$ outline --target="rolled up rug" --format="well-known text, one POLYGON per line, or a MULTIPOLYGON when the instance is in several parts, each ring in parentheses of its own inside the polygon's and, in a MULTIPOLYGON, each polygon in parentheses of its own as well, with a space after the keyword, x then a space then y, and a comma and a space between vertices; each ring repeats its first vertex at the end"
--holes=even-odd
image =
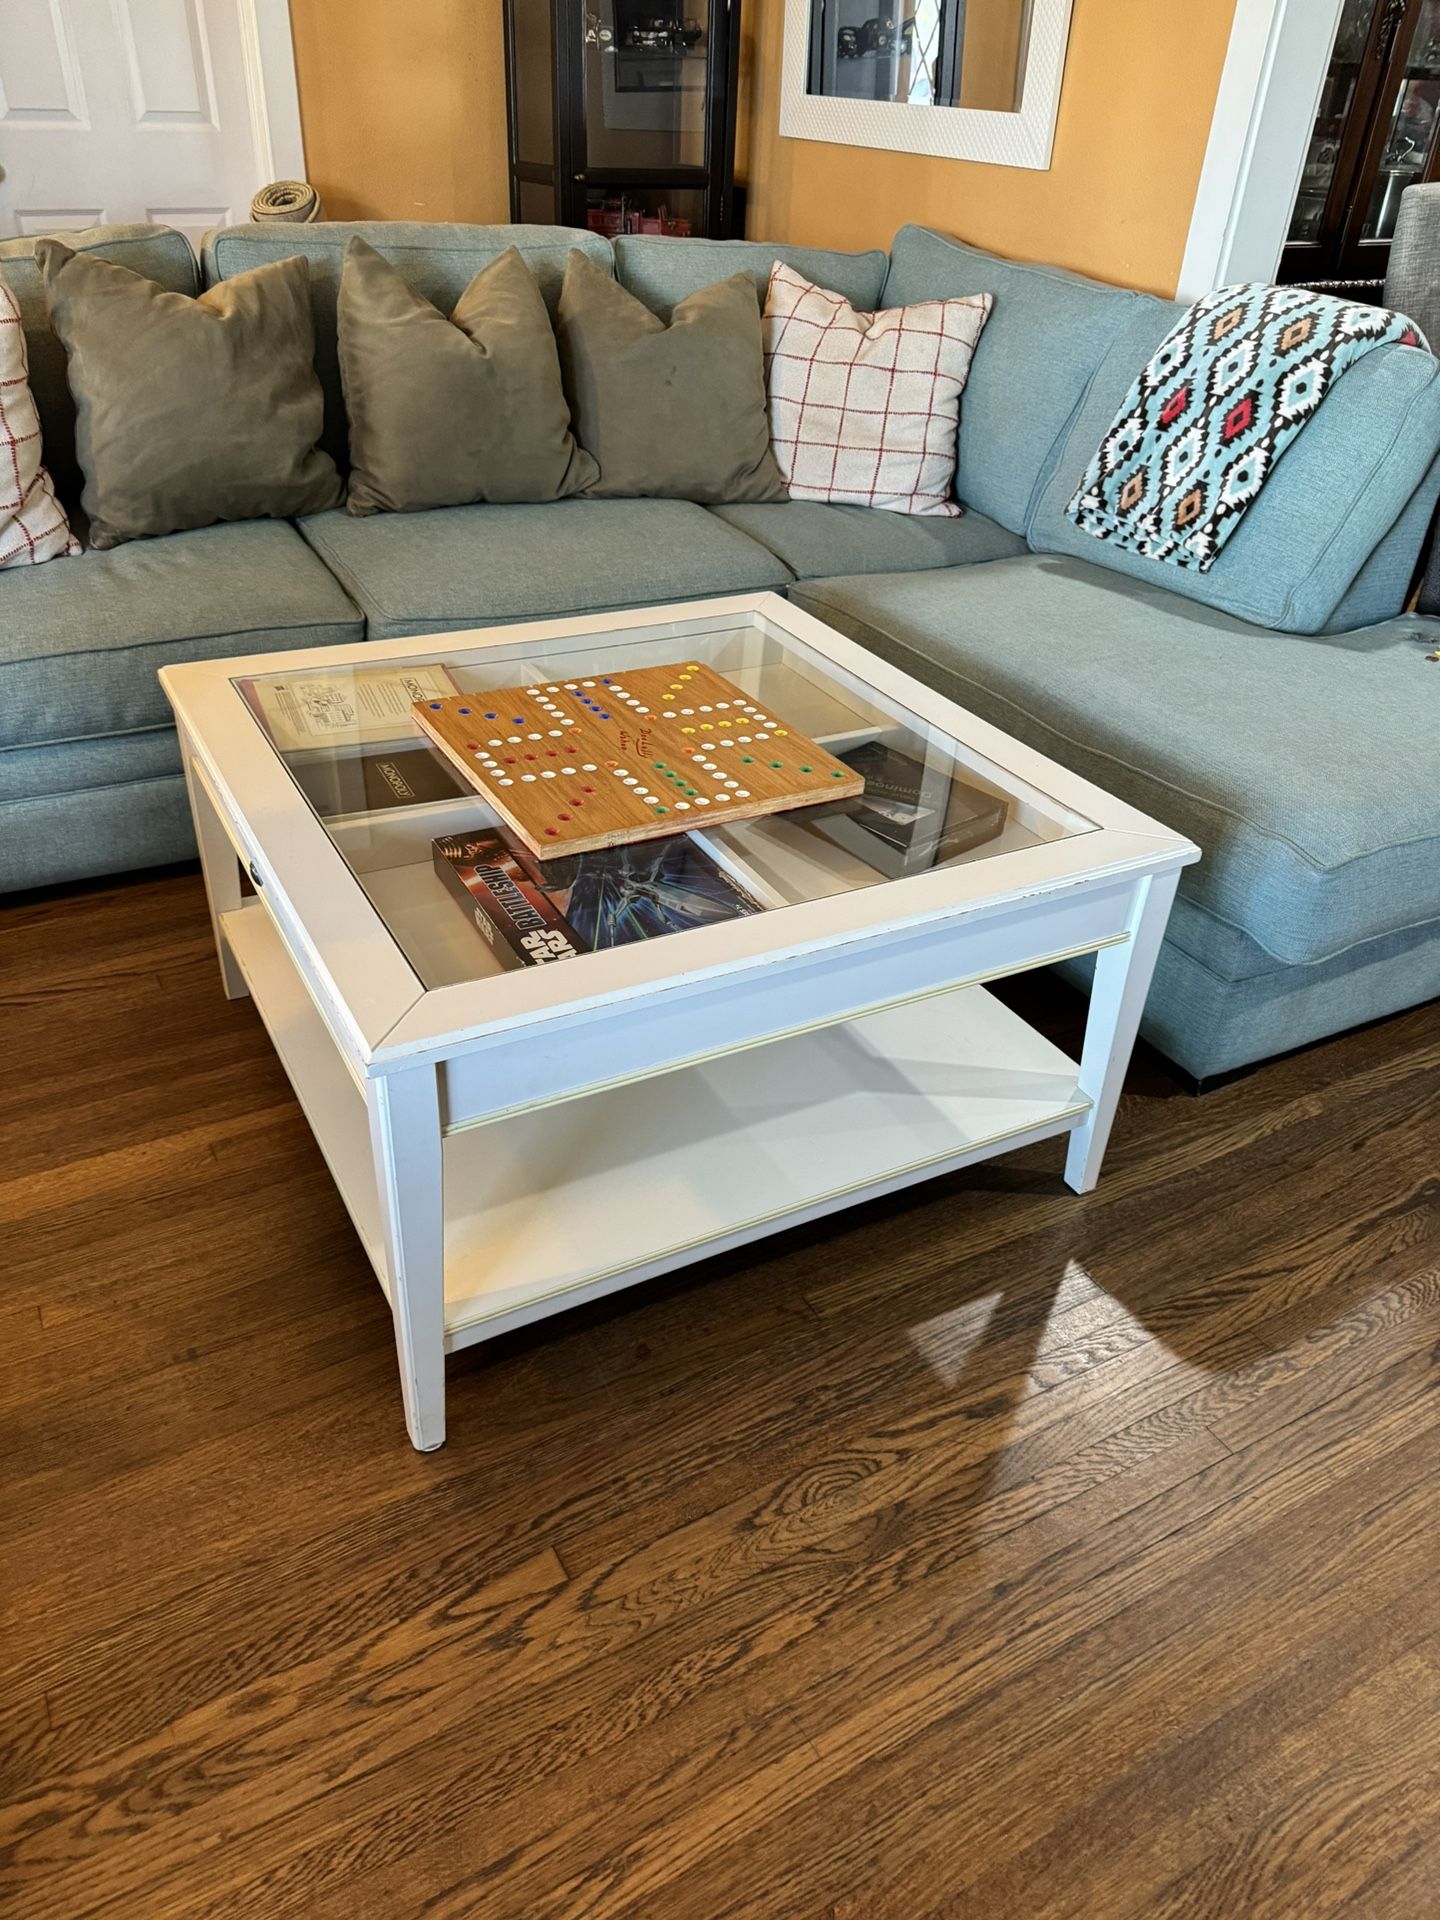
POLYGON ((309 223, 324 219, 324 209, 317 192, 309 183, 300 181, 277 181, 264 187, 255 195, 250 207, 250 217, 253 222, 272 222, 309 223))

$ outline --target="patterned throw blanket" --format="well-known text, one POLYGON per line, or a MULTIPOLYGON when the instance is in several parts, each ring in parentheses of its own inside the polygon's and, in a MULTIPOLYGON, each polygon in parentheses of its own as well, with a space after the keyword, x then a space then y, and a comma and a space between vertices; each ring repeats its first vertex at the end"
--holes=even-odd
POLYGON ((1390 342, 1423 347, 1426 343, 1415 324, 1399 314, 1295 287, 1247 284, 1215 290, 1195 303, 1166 338, 1133 385, 1066 510, 1081 530, 1154 559, 1201 571, 1209 570, 1278 460, 1345 369, 1374 348, 1390 342))

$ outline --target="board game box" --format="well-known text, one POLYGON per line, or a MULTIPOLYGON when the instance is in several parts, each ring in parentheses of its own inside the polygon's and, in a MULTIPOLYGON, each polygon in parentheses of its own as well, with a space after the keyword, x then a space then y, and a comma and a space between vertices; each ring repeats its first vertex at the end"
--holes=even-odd
POLYGON ((1009 808, 1004 798, 955 776, 944 767, 928 767, 911 752, 883 740, 875 740, 841 752, 840 758, 864 779, 864 797, 840 805, 815 822, 819 830, 890 877, 926 870, 996 838, 1005 828, 1009 808))
POLYGON ((289 763, 291 773, 321 818, 448 801, 466 796, 466 791, 445 762, 427 745, 407 746, 358 752, 291 756, 289 763))
POLYGON ((750 893, 689 835, 565 856, 542 862, 492 828, 468 835, 440 837, 432 844, 436 872, 507 967, 534 966, 765 911, 763 901, 750 893))

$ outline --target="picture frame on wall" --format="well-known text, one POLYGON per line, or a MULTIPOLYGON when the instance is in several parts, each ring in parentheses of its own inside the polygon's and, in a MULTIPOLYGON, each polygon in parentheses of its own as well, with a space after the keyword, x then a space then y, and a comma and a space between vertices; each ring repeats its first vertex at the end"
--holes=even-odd
POLYGON ((966 0, 903 0, 892 9, 875 0, 786 0, 780 117, 781 136, 1040 170, 1050 166, 1073 0, 1015 0, 1010 37, 1002 49, 983 47, 979 32, 969 36, 966 0), (971 82, 983 53, 995 78, 982 87, 971 82))

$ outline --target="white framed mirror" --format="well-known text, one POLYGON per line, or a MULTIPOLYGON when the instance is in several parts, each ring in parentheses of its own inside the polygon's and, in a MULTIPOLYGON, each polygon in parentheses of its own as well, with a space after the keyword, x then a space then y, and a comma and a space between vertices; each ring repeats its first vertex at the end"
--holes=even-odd
POLYGON ((1073 0, 786 0, 780 127, 781 136, 1038 169, 1049 167, 1073 0))

